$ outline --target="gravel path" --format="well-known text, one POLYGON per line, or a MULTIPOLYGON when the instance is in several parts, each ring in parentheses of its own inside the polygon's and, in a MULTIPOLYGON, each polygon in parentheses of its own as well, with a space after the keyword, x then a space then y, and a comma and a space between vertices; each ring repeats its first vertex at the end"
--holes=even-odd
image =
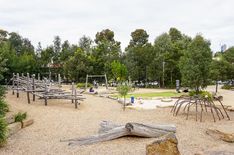
POLYGON ((0 154, 15 155, 25 154, 23 155, 46 154, 50 155, 57 154, 68 154, 91 155, 141 155, 145 154, 146 145, 154 141, 154 139, 128 137, 87 146, 78 146, 72 147, 63 142, 60 142, 60 139, 65 139, 81 137, 92 135, 97 133, 100 121, 107 120, 122 124, 128 122, 151 123, 176 124, 177 128, 176 136, 177 136, 179 143, 179 149, 183 155, 188 155, 208 149, 214 149, 218 148, 232 151, 234 145, 219 141, 214 140, 205 134, 205 130, 208 128, 213 128, 228 132, 234 132, 234 113, 229 113, 231 117, 232 121, 222 120, 214 123, 210 114, 204 116, 204 120, 202 123, 198 122, 191 116, 189 120, 185 120, 185 116, 181 115, 177 117, 172 116, 169 108, 160 108, 153 110, 142 110, 140 111, 128 109, 123 111, 120 104, 113 100, 97 97, 90 95, 84 95, 87 99, 81 103, 79 109, 74 109, 74 105, 71 104, 70 101, 62 100, 48 100, 48 107, 44 106, 43 100, 37 100, 29 105, 27 102, 25 93, 20 93, 20 97, 18 99, 9 92, 6 96, 6 100, 11 105, 12 109, 17 109, 27 111, 28 115, 34 119, 34 124, 20 131, 16 134, 9 138, 8 143, 5 147, 0 149, 0 154))

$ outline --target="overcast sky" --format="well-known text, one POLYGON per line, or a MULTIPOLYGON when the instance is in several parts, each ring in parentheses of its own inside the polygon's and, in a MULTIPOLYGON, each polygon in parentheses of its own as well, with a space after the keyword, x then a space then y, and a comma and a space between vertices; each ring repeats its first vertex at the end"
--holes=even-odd
POLYGON ((122 50, 129 42, 131 32, 138 28, 144 28, 150 36, 150 42, 153 42, 156 37, 164 32, 168 31, 170 27, 176 27, 182 32, 193 37, 198 33, 202 33, 205 38, 210 40, 212 44, 211 46, 212 50, 216 51, 220 49, 220 45, 225 43, 228 47, 234 45, 234 0, 0 0, 0 29, 4 29, 10 32, 14 31, 19 33, 24 37, 29 38, 35 46, 40 41, 43 47, 45 47, 53 42, 52 41, 55 35, 59 35, 62 39, 62 41, 67 40, 72 43, 77 43, 80 37, 84 35, 89 36, 93 39, 98 31, 108 28, 115 32, 115 39, 121 42, 122 50))

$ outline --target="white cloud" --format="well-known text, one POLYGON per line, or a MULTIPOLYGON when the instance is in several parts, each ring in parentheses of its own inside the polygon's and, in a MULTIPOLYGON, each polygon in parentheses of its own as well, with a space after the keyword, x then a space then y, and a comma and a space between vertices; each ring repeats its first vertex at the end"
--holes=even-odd
POLYGON ((151 42, 159 35, 164 32, 168 31, 170 27, 176 27, 181 31, 186 34, 193 36, 201 32, 206 38, 211 40, 213 50, 216 51, 220 49, 220 44, 225 43, 229 46, 234 45, 234 36, 232 35, 234 31, 234 11, 232 8, 234 1, 230 0, 175 0, 177 1, 167 0, 162 1, 160 0, 102 0, 49 0, 0 0, 0 27, 9 31, 15 31, 28 38, 32 41, 35 46, 40 40, 44 46, 51 44, 54 36, 59 35, 64 40, 68 40, 72 43, 76 43, 80 37, 84 34, 94 39, 96 32, 106 28, 112 29, 115 33, 116 40, 121 41, 123 48, 127 45, 130 39, 130 33, 137 28, 143 28, 149 33, 151 42))

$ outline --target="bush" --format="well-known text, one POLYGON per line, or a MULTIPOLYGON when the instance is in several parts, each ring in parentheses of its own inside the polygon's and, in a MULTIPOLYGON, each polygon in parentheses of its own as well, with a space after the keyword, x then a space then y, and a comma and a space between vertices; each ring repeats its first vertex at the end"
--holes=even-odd
POLYGON ((5 116, 6 112, 10 111, 9 110, 9 107, 7 103, 1 98, 0 99, 0 116, 5 116))
MULTIPOLYGON (((77 85, 77 88, 85 88, 86 83, 77 83, 76 87, 77 85)), ((92 84, 91 83, 87 83, 87 87, 92 87, 92 84)))
POLYGON ((27 113, 26 112, 24 113, 18 112, 15 116, 15 122, 21 122, 25 119, 27 118, 27 113))
POLYGON ((190 90, 189 95, 192 96, 198 95, 204 98, 206 98, 210 100, 214 99, 213 98, 213 96, 210 92, 206 91, 199 91, 197 95, 196 92, 197 91, 191 91, 190 90))
POLYGON ((6 88, 1 85, 0 86, 0 98, 1 100, 4 96, 6 91, 6 88))
POLYGON ((228 90, 233 89, 234 89, 234 86, 230 85, 224 85, 220 88, 228 90))
POLYGON ((8 129, 7 128, 7 124, 4 118, 2 117, 0 117, 0 146, 4 145, 5 144, 7 139, 7 135, 8 129))

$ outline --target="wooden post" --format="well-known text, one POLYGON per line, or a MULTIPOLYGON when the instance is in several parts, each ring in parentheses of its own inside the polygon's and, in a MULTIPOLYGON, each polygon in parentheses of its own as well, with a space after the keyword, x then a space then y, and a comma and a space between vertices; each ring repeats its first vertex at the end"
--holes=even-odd
POLYGON ((16 76, 18 77, 16 77, 17 83, 17 98, 19 98, 19 74, 18 72, 16 76))
MULTIPOLYGON (((72 82, 72 97, 74 97, 74 82, 72 82)), ((72 98, 72 103, 74 103, 74 100, 72 98)))
MULTIPOLYGON (((29 84, 30 86, 29 77, 29 73, 27 73, 27 90, 31 89, 30 88, 30 87, 29 84)), ((30 100, 29 91, 27 91, 27 96, 28 104, 30 104, 30 100)))
POLYGON ((49 81, 51 81, 51 72, 49 72, 49 81))
POLYGON ((76 110, 78 107, 77 103, 78 105, 77 96, 77 90, 75 88, 74 92, 75 90, 75 106, 76 110))
POLYGON ((24 73, 21 73, 21 77, 24 77, 24 73))
POLYGON ((12 83, 12 95, 14 95, 14 91, 15 83, 15 74, 13 72, 12 83))
POLYGON ((45 106, 47 106, 47 96, 48 90, 47 83, 47 79, 45 77, 44 82, 45 80, 45 92, 44 96, 45 102, 45 106))
POLYGON ((38 81, 40 81, 40 73, 38 73, 37 77, 38 75, 38 81))
POLYGON ((88 76, 88 73, 86 76, 86 79, 85 90, 87 90, 88 76))
POLYGON ((33 101, 35 101, 35 90, 34 92, 35 88, 35 74, 33 74, 32 77, 32 87, 33 93, 32 91, 33 95, 33 101))
POLYGON ((58 75, 58 80, 59 88, 61 85, 61 77, 59 73, 58 75))
POLYGON ((106 74, 105 73, 105 77, 106 89, 108 89, 108 83, 106 74))

